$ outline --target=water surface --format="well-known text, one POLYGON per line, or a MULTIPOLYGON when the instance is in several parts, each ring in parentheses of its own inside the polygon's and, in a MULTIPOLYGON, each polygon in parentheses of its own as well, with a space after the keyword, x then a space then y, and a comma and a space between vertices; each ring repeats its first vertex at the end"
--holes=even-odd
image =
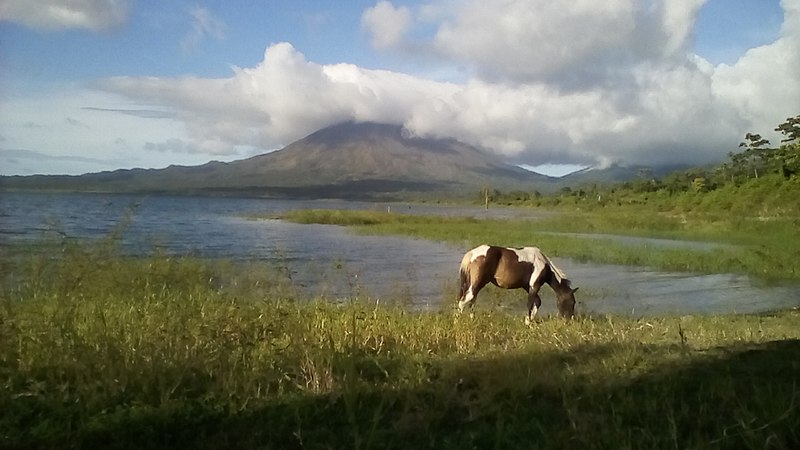
MULTIPOLYGON (((248 261, 265 261, 285 267, 298 287, 308 294, 345 298, 358 294, 380 299, 402 297, 414 308, 437 308, 454 304, 458 265, 466 247, 403 237, 361 236, 339 226, 297 224, 271 219, 258 220, 246 219, 247 215, 274 216, 289 210, 314 208, 387 210, 416 214, 468 215, 475 217, 540 217, 536 211, 511 208, 489 208, 375 203, 334 200, 284 200, 82 194, 0 193, 0 251, 12 242, 34 241, 44 236, 60 238, 92 238, 108 234, 128 214, 132 220, 123 233, 123 250, 130 255, 146 254, 156 248, 169 253, 248 261)), ((555 263, 566 272, 578 287, 579 311, 644 316, 671 314, 702 314, 761 311, 800 306, 800 290, 797 285, 764 286, 744 275, 702 275, 654 271, 643 268, 577 262, 564 258, 554 258, 555 263)), ((524 307, 524 291, 504 292, 500 297, 509 309, 521 312, 524 307)), ((545 286, 542 312, 546 314, 555 312, 553 296, 545 286)), ((489 302, 499 289, 488 285, 477 301, 489 302)), ((700 249, 715 251, 714 244, 700 249)))

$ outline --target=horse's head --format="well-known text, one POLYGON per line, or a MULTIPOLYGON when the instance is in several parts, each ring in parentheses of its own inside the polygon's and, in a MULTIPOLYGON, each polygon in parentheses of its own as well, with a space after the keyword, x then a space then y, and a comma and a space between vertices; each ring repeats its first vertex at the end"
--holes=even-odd
POLYGON ((557 291, 557 304, 560 315, 565 318, 572 318, 575 313, 575 306, 576 302, 574 294, 579 288, 572 288, 567 284, 564 288, 557 291))

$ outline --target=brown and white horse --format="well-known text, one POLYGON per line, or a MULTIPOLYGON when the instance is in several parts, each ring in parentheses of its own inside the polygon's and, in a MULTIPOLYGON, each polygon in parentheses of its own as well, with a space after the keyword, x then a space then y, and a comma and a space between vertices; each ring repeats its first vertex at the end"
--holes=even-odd
POLYGON ((472 307, 480 290, 488 283, 507 289, 524 289, 528 294, 526 323, 530 324, 542 303, 538 293, 543 284, 547 283, 556 293, 558 310, 562 317, 570 318, 574 316, 575 300, 574 294, 577 288, 573 289, 565 274, 559 269, 537 247, 511 248, 485 245, 481 245, 465 253, 460 266, 460 291, 458 305, 460 314, 467 307, 472 307))

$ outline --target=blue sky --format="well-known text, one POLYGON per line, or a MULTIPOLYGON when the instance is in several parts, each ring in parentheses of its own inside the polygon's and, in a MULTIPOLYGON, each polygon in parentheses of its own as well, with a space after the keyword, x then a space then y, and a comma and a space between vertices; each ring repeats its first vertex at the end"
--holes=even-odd
POLYGON ((624 0, 561 3, 542 0, 310 1, 0 0, 0 174, 71 173, 237 159, 277 149, 321 127, 346 120, 392 122, 423 136, 453 137, 479 146, 510 162, 531 166, 576 165, 695 163, 714 162, 733 149, 746 131, 768 132, 787 117, 800 114, 800 0, 624 0))

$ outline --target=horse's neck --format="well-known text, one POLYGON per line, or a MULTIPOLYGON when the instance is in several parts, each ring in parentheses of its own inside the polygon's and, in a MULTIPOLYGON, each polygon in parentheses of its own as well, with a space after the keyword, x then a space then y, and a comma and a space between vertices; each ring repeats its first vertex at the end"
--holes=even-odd
POLYGON ((568 291, 570 289, 567 284, 566 279, 561 279, 560 281, 554 273, 551 273, 549 277, 547 277, 546 282, 555 292, 559 293, 568 291))

